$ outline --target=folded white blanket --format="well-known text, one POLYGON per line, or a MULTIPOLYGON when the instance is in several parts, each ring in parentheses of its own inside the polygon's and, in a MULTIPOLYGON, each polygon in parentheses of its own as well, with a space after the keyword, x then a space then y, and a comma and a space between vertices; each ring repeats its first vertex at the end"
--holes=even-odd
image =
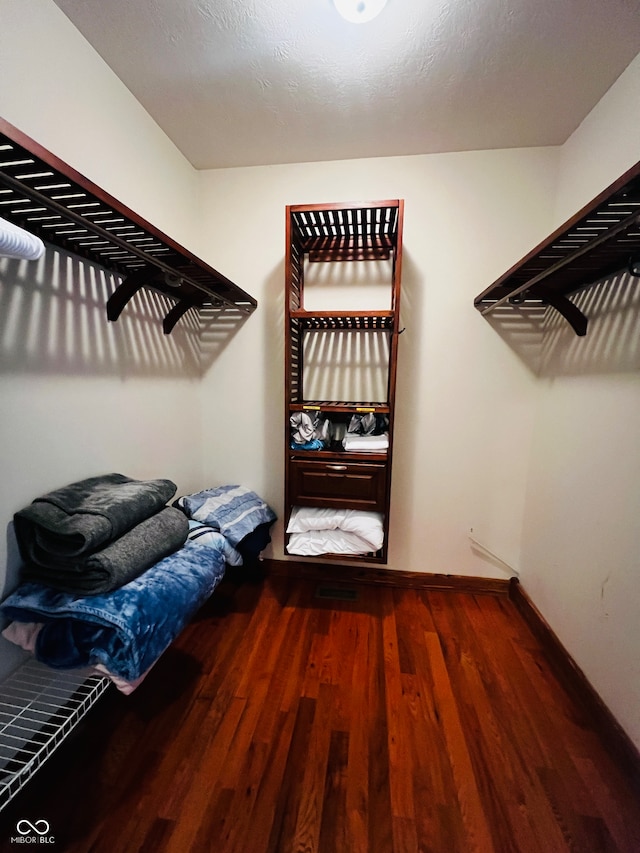
POLYGON ((389 444, 388 433, 377 435, 360 435, 352 433, 347 433, 343 440, 344 450, 351 451, 379 452, 388 450, 389 444))
POLYGON ((36 260, 41 257, 45 250, 44 242, 36 236, 0 217, 0 256, 28 260, 36 260))

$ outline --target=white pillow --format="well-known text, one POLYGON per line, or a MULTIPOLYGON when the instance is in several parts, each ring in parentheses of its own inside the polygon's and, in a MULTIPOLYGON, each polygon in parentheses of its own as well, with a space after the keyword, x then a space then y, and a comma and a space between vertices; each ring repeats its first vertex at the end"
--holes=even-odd
POLYGON ((339 530, 329 530, 327 531, 309 531, 301 533, 295 533, 291 535, 286 549, 289 554, 304 556, 315 556, 326 554, 360 555, 370 553, 378 548, 372 548, 370 543, 353 533, 339 530))
POLYGON ((383 517, 380 513, 350 509, 294 507, 287 528, 288 533, 302 533, 310 531, 324 531, 339 530, 344 532, 353 533, 368 544, 365 551, 376 551, 381 548, 384 540, 383 517))

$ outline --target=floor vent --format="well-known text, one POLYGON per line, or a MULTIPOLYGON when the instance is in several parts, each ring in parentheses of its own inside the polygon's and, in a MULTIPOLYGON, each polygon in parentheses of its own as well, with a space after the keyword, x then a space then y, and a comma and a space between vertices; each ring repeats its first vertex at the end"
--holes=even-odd
POLYGON ((348 588, 341 588, 318 586, 315 594, 316 598, 329 599, 345 601, 353 601, 357 600, 358 596, 357 590, 348 588))

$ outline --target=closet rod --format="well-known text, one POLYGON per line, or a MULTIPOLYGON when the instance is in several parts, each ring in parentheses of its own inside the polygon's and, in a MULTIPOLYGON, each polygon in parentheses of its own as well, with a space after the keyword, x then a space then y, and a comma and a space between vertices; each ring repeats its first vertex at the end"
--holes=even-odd
POLYGON ((177 269, 166 264, 107 230, 92 222, 88 222, 83 216, 72 211, 55 201, 6 174, 0 172, 0 183, 26 196, 58 214, 71 220, 85 228, 91 233, 100 236, 173 277, 177 276, 185 282, 208 296, 208 303, 215 305, 224 302, 227 306, 248 314, 252 312, 254 306, 245 306, 234 302, 219 294, 212 294, 210 290, 177 269))

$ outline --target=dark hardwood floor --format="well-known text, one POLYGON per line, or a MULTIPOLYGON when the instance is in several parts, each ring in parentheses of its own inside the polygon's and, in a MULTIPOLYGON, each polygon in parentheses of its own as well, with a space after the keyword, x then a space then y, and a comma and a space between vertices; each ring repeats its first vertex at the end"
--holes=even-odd
MULTIPOLYGON (((48 820, 55 843, 46 847, 71 853, 144 853, 322 851, 326 853, 538 853, 640 851, 640 817, 636 785, 617 768, 582 709, 553 677, 538 643, 507 596, 353 585, 339 593, 357 598, 318 597, 318 583, 277 577, 255 585, 224 583, 134 694, 126 697, 111 689, 0 817, 2 851, 20 849, 12 840, 18 819, 48 820)), ((323 593, 330 596, 340 587, 331 581, 323 593)))

